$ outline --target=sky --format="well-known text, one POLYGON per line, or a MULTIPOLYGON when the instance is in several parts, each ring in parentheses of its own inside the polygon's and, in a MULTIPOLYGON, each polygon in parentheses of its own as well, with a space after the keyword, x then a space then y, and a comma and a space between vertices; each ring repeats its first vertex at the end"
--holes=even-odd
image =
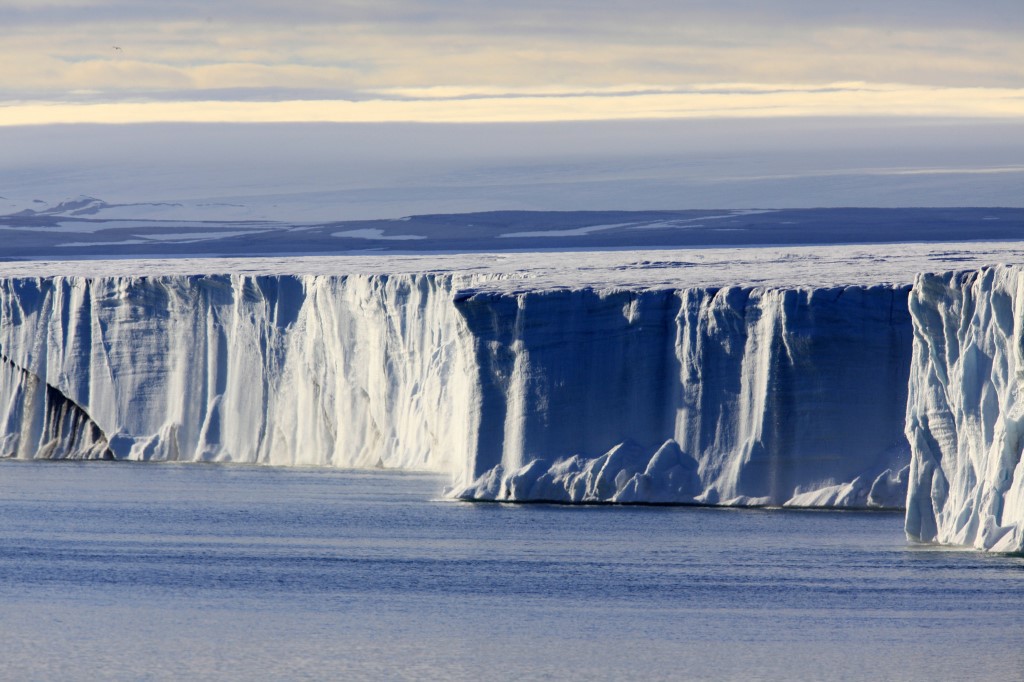
POLYGON ((159 121, 366 121, 481 122, 785 116, 930 116, 1024 118, 1024 7, 1019 0, 862 0, 840 3, 811 0, 638 0, 630 3, 609 1, 359 0, 348 1, 186 0, 1 0, 0 5, 0 124, 159 121))
POLYGON ((88 194, 105 200, 181 203, 199 220, 208 206, 239 206, 234 215, 262 219, 345 219, 493 209, 651 209, 855 206, 1024 206, 1024 4, 1019 0, 635 0, 631 2, 604 0, 289 0, 0 0, 0 213, 88 194))

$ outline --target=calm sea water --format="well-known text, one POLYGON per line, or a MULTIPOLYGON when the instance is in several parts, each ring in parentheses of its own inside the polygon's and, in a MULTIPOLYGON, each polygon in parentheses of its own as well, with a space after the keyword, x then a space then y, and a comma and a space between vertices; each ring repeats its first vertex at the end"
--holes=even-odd
POLYGON ((1024 559, 908 546, 899 514, 697 509, 477 505, 437 500, 444 480, 431 476, 218 466, 2 462, 0 466, 0 679, 326 678, 339 679, 1019 679, 1024 669, 1024 559))

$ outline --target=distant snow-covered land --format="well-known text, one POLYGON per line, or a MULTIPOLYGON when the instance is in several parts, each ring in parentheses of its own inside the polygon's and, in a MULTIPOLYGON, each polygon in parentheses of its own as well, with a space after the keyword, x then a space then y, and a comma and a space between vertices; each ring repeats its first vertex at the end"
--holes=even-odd
MULTIPOLYGON (((115 204, 83 195, 51 205, 41 202, 0 216, 0 258, 58 258, 148 256, 243 256, 386 252, 500 252, 522 250, 577 250, 906 242, 972 241, 1017 239, 1024 235, 1024 208, 872 209, 868 208, 648 211, 581 211, 547 212, 520 211, 410 216, 398 219, 312 222, 301 223, 178 217, 185 211, 181 205, 115 204)), ((194 205, 192 216, 204 216, 207 208, 194 205)))
MULTIPOLYGON (((189 124, 0 126, 0 214, 47 210, 83 195, 103 201, 104 207, 88 202, 71 209, 81 217, 151 221, 312 224, 493 211, 637 211, 695 209, 713 215, 724 209, 880 207, 1024 207, 1024 123, 1010 120, 955 120, 873 117, 580 122, 517 124, 189 124)), ((525 222, 503 232, 535 231, 540 228, 525 222)), ((601 224, 601 220, 558 227, 572 230, 601 224)), ((388 225, 363 225, 344 229, 380 228, 389 233, 388 225)), ((642 220, 657 231, 658 217, 642 220)))

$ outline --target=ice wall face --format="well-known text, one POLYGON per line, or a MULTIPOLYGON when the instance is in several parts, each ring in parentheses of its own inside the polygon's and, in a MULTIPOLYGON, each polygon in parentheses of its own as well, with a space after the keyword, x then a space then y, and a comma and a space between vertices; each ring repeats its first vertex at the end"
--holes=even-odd
POLYGON ((81 407, 37 376, 16 366, 6 357, 0 356, 0 386, 4 387, 3 396, 4 400, 0 408, 3 421, 0 451, 16 457, 42 459, 112 459, 113 455, 101 430, 81 407))
MULTIPOLYGON (((35 377, 78 406, 116 458, 139 460, 213 461, 354 467, 382 466, 447 471, 467 458, 473 422, 473 385, 460 348, 466 342, 464 328, 447 295, 437 295, 438 289, 450 290, 449 278, 410 276, 289 277, 211 276, 8 279, 0 281, 0 350, 8 360, 0 373, 0 407, 6 428, 5 456, 45 456, 45 450, 33 451, 28 440, 10 438, 35 418, 26 407, 32 400, 19 398, 27 377, 35 377)), ((98 453, 67 446, 81 457, 98 453)))
POLYGON ((736 288, 604 293, 588 290, 466 296, 457 303, 473 336, 480 375, 481 419, 474 455, 453 494, 471 499, 638 502, 684 502, 816 506, 903 506, 909 455, 903 432, 911 340, 906 288, 876 287, 811 289, 736 288))
POLYGON ((452 473, 454 496, 473 499, 823 506, 903 506, 909 455, 903 432, 911 333, 906 287, 609 289, 536 287, 521 281, 497 286, 494 275, 407 274, 334 276, 119 276, 0 279, 0 444, 6 457, 114 457, 119 459, 402 468, 452 473))
POLYGON ((905 530, 912 539, 1016 553, 1024 550, 1024 465, 1021 458, 1024 437, 1024 268, 1003 266, 978 271, 918 276, 909 301, 914 323, 914 347, 906 427, 913 453, 905 530))

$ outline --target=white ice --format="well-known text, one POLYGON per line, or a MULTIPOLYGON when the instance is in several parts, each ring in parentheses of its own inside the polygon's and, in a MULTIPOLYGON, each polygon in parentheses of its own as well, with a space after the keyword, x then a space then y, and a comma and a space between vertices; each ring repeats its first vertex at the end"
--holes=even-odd
MULTIPOLYGON (((0 266, 0 350, 13 367, 0 386, 6 454, 31 457, 65 428, 25 431, 26 382, 41 381, 78 408, 104 436, 114 457, 425 469, 452 474, 453 494, 477 498, 776 504, 808 506, 898 506, 906 480, 901 397, 906 389, 910 326, 904 303, 911 272, 1022 258, 1022 247, 1013 244, 913 245, 887 246, 338 257, 8 262, 0 266)), ((47 450, 75 457, 97 454, 89 439, 47 450)))
POLYGON ((1016 463, 1016 349, 1020 272, 1008 267, 973 275, 919 277, 911 301, 918 339, 911 364, 910 274, 1022 259, 1024 247, 1013 243, 724 249, 336 257, 5 262, 0 265, 0 352, 8 368, 0 374, 0 441, 6 455, 235 462, 420 469, 450 473, 453 496, 477 499, 780 505, 815 507, 899 507, 910 479, 909 533, 919 538, 1005 549, 1020 541, 1013 517, 1022 507, 1016 463), (915 448, 911 472, 905 429, 915 448))
POLYGON ((548 238, 549 237, 568 237, 585 236, 592 233, 623 227, 632 227, 635 223, 617 223, 615 224, 605 224, 558 230, 530 231, 525 231, 501 234, 498 238, 511 238, 534 237, 548 238))
POLYGON ((333 237, 362 239, 383 240, 396 240, 401 241, 426 239, 421 235, 385 235, 383 229, 375 228, 364 228, 331 233, 333 237))
POLYGON ((906 429, 913 453, 906 523, 907 534, 913 539, 999 551, 1024 552, 1024 309, 1024 267, 1014 266, 934 275, 921 275, 915 282, 910 301, 915 336, 906 429))
POLYGON ((453 495, 471 499, 577 502, 654 502, 851 507, 902 507, 905 487, 890 483, 910 461, 902 426, 912 337, 905 286, 849 286, 807 289, 747 288, 595 291, 590 289, 506 294, 478 293, 457 303, 472 336, 478 380, 479 419, 472 456, 453 495))

